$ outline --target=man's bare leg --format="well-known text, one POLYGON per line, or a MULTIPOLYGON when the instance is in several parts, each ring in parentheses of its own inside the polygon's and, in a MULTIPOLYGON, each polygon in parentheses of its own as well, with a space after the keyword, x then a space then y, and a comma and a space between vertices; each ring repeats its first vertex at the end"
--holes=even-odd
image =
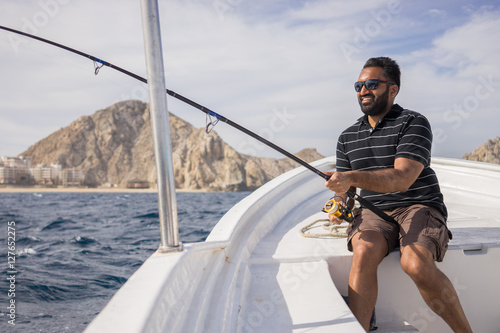
POLYGON ((416 284, 423 298, 429 307, 436 313, 441 316, 454 332, 472 332, 472 331, 459 300, 457 293, 450 280, 436 267, 432 253, 425 247, 418 245, 408 245, 401 249, 401 264, 404 270, 412 279, 416 284))
POLYGON ((352 237, 353 259, 349 277, 349 307, 364 329, 368 332, 371 316, 376 302, 378 291, 377 268, 380 263, 387 253, 388 249, 385 237, 377 231, 373 230, 363 230, 352 237))

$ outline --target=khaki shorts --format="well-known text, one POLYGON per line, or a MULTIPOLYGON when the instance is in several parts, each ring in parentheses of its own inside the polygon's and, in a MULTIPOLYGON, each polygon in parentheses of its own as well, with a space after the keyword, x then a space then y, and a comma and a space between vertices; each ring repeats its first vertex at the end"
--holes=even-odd
POLYGON ((365 230, 375 230, 380 232, 386 238, 388 245, 388 254, 394 250, 398 245, 402 247, 414 244, 423 246, 431 251, 436 261, 441 262, 443 259, 448 247, 448 243, 452 236, 446 225, 446 222, 439 210, 433 207, 418 204, 384 211, 388 215, 393 217, 398 223, 399 227, 382 219, 368 209, 360 209, 354 210, 354 220, 349 226, 347 230, 348 238, 348 248, 352 253, 352 245, 351 241, 353 236, 360 231, 365 230))

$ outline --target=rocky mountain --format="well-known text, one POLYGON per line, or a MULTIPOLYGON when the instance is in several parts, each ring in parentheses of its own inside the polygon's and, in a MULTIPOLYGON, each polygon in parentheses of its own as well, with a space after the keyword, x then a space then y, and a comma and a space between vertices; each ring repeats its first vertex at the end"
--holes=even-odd
POLYGON ((475 161, 480 161, 484 162, 500 164, 500 137, 496 137, 495 139, 491 139, 486 142, 477 148, 471 153, 465 154, 463 155, 463 159, 475 161))
MULTIPOLYGON (((83 184, 92 187, 107 183, 114 184, 119 187, 124 187, 131 181, 146 181, 156 187, 156 171, 148 105, 139 101, 123 101, 99 111, 90 116, 84 116, 33 145, 20 155, 31 156, 33 164, 50 163, 61 164, 63 168, 77 167, 83 171, 83 184)), ((188 190, 226 191, 252 190, 280 174, 299 165, 288 158, 281 159, 261 158, 240 154, 227 144, 213 131, 208 136, 203 128, 198 129, 170 113, 170 119, 174 170, 176 188, 188 190)), ((323 158, 315 149, 306 149, 296 155, 308 162, 323 158)))

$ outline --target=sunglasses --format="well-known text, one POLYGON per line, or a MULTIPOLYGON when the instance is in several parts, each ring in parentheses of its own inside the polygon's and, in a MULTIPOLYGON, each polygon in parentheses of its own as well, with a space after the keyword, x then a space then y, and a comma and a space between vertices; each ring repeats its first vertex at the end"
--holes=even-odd
POLYGON ((375 79, 370 79, 368 80, 355 82, 354 87, 356 92, 360 92, 361 91, 363 86, 364 86, 369 90, 374 90, 378 88, 379 83, 384 83, 395 84, 395 83, 391 81, 387 81, 375 79))

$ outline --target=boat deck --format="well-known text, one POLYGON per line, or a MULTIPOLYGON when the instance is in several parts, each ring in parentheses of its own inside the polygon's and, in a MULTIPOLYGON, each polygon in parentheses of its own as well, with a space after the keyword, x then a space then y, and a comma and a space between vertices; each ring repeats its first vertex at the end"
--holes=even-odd
MULTIPOLYGON (((345 238, 306 238, 299 233, 302 228, 319 219, 325 218, 326 213, 317 213, 297 224, 293 218, 286 219, 281 223, 259 243, 251 257, 251 263, 250 268, 252 279, 248 294, 245 325, 249 325, 257 332, 276 332, 280 330, 284 332, 304 332, 312 329, 316 332, 338 330, 341 325, 345 331, 354 332, 359 331, 361 327, 348 308, 332 279, 328 261, 334 259, 337 263, 343 261, 342 267, 350 267, 351 255, 347 250, 345 244, 345 238)), ((339 279, 343 279, 345 274, 340 274, 339 279)), ((342 295, 347 295, 347 290, 343 290, 342 295)))

